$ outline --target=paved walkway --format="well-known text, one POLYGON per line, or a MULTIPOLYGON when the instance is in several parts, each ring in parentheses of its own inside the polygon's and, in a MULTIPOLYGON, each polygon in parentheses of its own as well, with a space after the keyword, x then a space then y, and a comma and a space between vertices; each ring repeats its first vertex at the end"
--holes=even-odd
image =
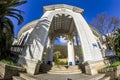
POLYGON ((90 79, 95 80, 97 79, 93 79, 91 78, 96 78, 102 75, 100 74, 99 74, 92 76, 84 74, 67 74, 69 75, 65 74, 38 74, 40 75, 36 75, 37 79, 38 80, 92 80, 90 79))

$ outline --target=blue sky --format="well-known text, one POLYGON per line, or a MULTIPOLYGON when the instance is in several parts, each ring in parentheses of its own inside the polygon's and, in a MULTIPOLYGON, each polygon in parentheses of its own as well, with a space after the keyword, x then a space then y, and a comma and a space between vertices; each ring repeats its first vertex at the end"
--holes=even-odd
POLYGON ((79 7, 84 9, 84 13, 83 16, 89 24, 96 16, 97 15, 103 12, 104 12, 109 16, 115 16, 119 18, 120 18, 120 0, 27 0, 29 1, 25 4, 19 7, 17 7, 25 12, 23 15, 24 17, 24 22, 20 25, 18 26, 15 20, 16 19, 12 19, 14 20, 15 28, 15 36, 17 36, 19 30, 26 24, 27 24, 27 23, 40 18, 42 16, 43 12, 43 6, 55 4, 66 4, 79 7))

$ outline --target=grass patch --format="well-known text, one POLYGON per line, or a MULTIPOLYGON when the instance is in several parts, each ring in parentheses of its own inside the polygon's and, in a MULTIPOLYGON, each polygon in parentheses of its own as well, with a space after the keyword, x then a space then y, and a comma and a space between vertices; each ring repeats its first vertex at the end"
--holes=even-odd
POLYGON ((6 60, 2 59, 3 60, 0 60, 2 62, 9 65, 13 66, 17 66, 17 64, 16 64, 11 61, 6 60))
POLYGON ((109 66, 107 67, 115 67, 120 65, 120 61, 116 61, 118 62, 115 62, 109 66))

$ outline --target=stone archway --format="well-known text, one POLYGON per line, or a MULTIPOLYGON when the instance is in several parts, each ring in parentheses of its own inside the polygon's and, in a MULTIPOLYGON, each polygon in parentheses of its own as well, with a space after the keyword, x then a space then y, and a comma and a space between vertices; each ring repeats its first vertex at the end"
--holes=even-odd
POLYGON ((64 5, 57 5, 45 6, 44 9, 45 13, 43 15, 38 21, 36 25, 33 30, 29 36, 25 46, 22 53, 22 56, 20 56, 19 63, 20 64, 25 66, 27 70, 28 73, 33 74, 37 73, 41 62, 44 48, 46 39, 47 39, 49 33, 51 36, 54 34, 61 33, 61 32, 64 33, 64 32, 71 36, 71 33, 74 28, 75 27, 77 31, 81 41, 81 44, 83 52, 83 57, 86 70, 86 73, 91 74, 96 74, 98 69, 102 68, 104 65, 102 55, 97 43, 97 42, 94 35, 93 34, 90 28, 85 20, 82 15, 83 11, 83 9, 72 6, 66 5, 62 4, 64 5), (67 19, 69 24, 64 23, 65 22, 61 20, 61 23, 59 20, 58 22, 61 24, 61 27, 62 28, 62 23, 66 24, 67 26, 69 25, 69 27, 63 27, 63 30, 58 30, 57 28, 61 28, 59 27, 57 25, 58 23, 54 24, 56 23, 53 21, 58 21, 57 20, 54 18, 59 17, 60 20, 62 15, 64 15, 65 16, 63 20, 67 19), (66 32, 64 28, 70 28, 68 32, 66 32), (98 64, 101 64, 100 67, 98 67, 98 64), (54 31, 53 34, 52 34, 53 29, 55 30, 54 31), (52 26, 54 28, 52 29, 51 30, 52 26), (69 22, 69 21, 73 21, 71 22, 69 22), (50 32, 52 33, 50 34, 49 32, 50 32))

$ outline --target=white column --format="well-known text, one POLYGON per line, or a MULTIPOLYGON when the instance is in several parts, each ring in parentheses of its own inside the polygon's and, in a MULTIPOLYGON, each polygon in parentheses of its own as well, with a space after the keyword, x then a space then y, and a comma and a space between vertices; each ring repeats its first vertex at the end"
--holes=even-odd
POLYGON ((79 36, 75 35, 76 45, 77 49, 76 54, 77 55, 76 60, 76 64, 79 64, 80 60, 80 56, 81 58, 80 54, 80 50, 78 37, 79 36))
POLYGON ((49 54, 48 60, 47 64, 50 65, 52 65, 53 60, 53 56, 54 46, 52 43, 51 46, 49 54))
POLYGON ((46 53, 45 62, 50 65, 52 64, 53 58, 53 48, 52 39, 51 41, 50 37, 48 37, 48 41, 46 49, 46 53))
POLYGON ((73 39, 69 40, 67 44, 68 52, 68 66, 72 66, 75 65, 75 61, 74 50, 73 40, 71 40, 73 39))
POLYGON ((46 51, 45 62, 46 64, 48 62, 49 54, 51 44, 50 43, 50 37, 48 37, 48 39, 46 47, 46 51))

